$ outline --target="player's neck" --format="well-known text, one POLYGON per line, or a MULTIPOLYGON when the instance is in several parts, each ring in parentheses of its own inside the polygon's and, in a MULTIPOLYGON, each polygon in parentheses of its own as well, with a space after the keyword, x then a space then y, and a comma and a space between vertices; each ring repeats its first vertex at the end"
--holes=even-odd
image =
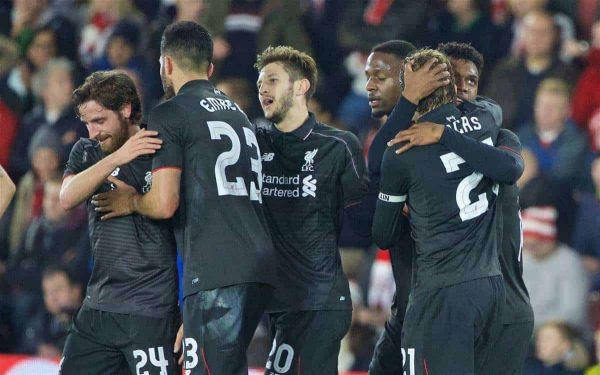
POLYGON ((284 119, 275 125, 279 130, 285 133, 294 131, 298 128, 305 122, 309 115, 307 107, 298 106, 290 108, 284 119))
POLYGON ((182 86, 189 82, 189 81, 198 80, 208 80, 208 78, 207 74, 193 73, 186 73, 188 74, 183 74, 180 76, 174 76, 173 79, 173 87, 176 94, 178 94, 178 93, 182 86))

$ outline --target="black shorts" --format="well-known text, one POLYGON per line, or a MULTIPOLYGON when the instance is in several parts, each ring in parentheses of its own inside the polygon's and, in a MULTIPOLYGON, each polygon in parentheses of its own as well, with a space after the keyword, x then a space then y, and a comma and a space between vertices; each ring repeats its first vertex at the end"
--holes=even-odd
POLYGON ((184 353, 186 374, 194 375, 198 374, 207 375, 226 374, 230 375, 247 374, 248 370, 246 351, 273 291, 270 285, 255 283, 247 283, 199 292, 185 297, 183 314, 184 324, 184 353))
POLYGON ((502 327, 500 314, 504 296, 503 280, 501 276, 477 279, 438 289, 414 292, 411 297, 405 318, 402 335, 402 351, 405 355, 404 368, 407 375, 422 374, 467 375, 479 373, 486 365, 490 352, 494 351, 493 344, 497 339, 502 327))
POLYGON ((349 329, 352 317, 352 310, 318 310, 275 313, 269 315, 271 334, 273 338, 273 344, 267 361, 265 375, 291 374, 309 374, 332 375, 337 374, 338 360, 341 341, 349 329))
POLYGON ((529 322, 504 324, 497 340, 493 345, 495 349, 490 355, 487 364, 481 373, 487 375, 521 375, 523 371, 524 363, 530 348, 532 337, 534 322, 529 322))
POLYGON ((403 360, 401 345, 401 336, 403 323, 404 311, 400 317, 395 312, 385 324, 384 329, 375 347, 372 359, 369 368, 369 375, 391 375, 402 374, 403 360))
POLYGON ((65 375, 94 374, 102 375, 109 374, 137 374, 142 373, 168 375, 181 374, 173 353, 173 348, 180 323, 178 313, 174 314, 172 318, 154 318, 136 315, 112 313, 83 307, 74 317, 72 326, 67 337, 61 362, 59 374, 65 375))

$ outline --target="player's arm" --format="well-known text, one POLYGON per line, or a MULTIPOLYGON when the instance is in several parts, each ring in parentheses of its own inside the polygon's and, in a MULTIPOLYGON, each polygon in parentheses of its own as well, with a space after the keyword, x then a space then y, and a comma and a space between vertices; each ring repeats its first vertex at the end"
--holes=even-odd
POLYGON ((0 166, 0 218, 2 217, 5 211, 8 207, 16 191, 16 187, 15 185, 1 165, 0 166))
POLYGON ((108 192, 95 195, 92 202, 96 205, 96 211, 103 213, 102 220, 127 215, 135 212, 153 219, 166 219, 173 216, 179 205, 180 189, 183 149, 182 124, 179 120, 179 116, 185 116, 184 112, 172 102, 167 102, 155 108, 149 115, 148 128, 157 131, 163 143, 161 149, 156 152, 153 159, 152 186, 149 192, 143 195, 138 194, 132 187, 112 177, 108 179, 115 184, 117 189, 108 192))
POLYGON ((403 94, 384 124, 379 130, 375 136, 369 149, 368 158, 371 177, 375 176, 379 176, 383 155, 387 147, 387 143, 395 137, 397 133, 409 127, 420 100, 426 97, 438 88, 449 83, 448 77, 450 75, 445 64, 439 64, 431 69, 431 67, 436 60, 431 58, 424 67, 414 72, 410 63, 406 64, 403 75, 404 81, 404 87, 403 94))
POLYGON ((522 174, 524 169, 524 163, 520 153, 521 146, 517 136, 513 133, 505 129, 500 130, 497 142, 499 146, 495 147, 461 134, 446 126, 429 122, 414 125, 409 129, 400 133, 390 144, 392 145, 406 142, 403 146, 397 149, 395 153, 400 154, 415 146, 420 146, 438 143, 445 145, 448 149, 461 157, 478 172, 495 181, 506 184, 514 184, 522 174))
POLYGON ((346 153, 345 164, 340 178, 344 207, 347 208, 359 204, 366 195, 369 181, 366 165, 359 140, 354 134, 348 133, 348 138, 345 145, 346 153))
POLYGON ((158 133, 155 131, 141 130, 130 138, 117 150, 86 169, 81 170, 81 162, 83 158, 83 144, 80 140, 73 148, 67 166, 60 193, 60 202, 63 209, 69 210, 74 208, 83 202, 93 194, 106 180, 115 169, 130 162, 139 156, 142 155, 155 153, 161 146, 162 141, 155 137, 158 133), (76 164, 80 165, 79 169, 76 164))
POLYGON ((403 214, 403 209, 407 200, 408 190, 410 179, 410 173, 407 169, 403 167, 402 160, 403 156, 397 156, 390 150, 385 154, 382 163, 382 171, 380 191, 373 220, 372 232, 373 240, 380 248, 386 249, 394 244, 402 233, 409 229, 409 223, 407 218, 403 214))
POLYGON ((484 143, 463 135, 447 127, 446 126, 439 142, 462 158, 477 171, 494 181, 506 184, 514 184, 519 179, 523 172, 524 168, 524 163, 520 153, 521 151, 521 145, 517 135, 506 129, 500 129, 498 136, 496 148, 484 143))
POLYGON ((344 215, 349 219, 348 222, 356 234, 362 237, 370 237, 370 231, 374 206, 367 195, 371 189, 366 166, 361 146, 355 135, 349 133, 349 138, 346 142, 346 158, 344 168, 340 178, 340 182, 344 208, 344 215))

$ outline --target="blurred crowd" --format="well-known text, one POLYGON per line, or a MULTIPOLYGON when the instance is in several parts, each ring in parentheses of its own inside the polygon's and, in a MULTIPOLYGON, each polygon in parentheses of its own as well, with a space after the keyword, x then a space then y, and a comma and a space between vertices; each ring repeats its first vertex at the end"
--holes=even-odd
MULTIPOLYGON (((88 133, 71 106, 71 92, 94 70, 121 69, 133 78, 143 99, 144 115, 161 100, 162 90, 159 73, 160 37, 165 27, 175 20, 195 20, 209 29, 214 37, 215 85, 238 103, 253 121, 261 121, 256 89, 257 74, 253 66, 257 53, 270 45, 289 45, 315 56, 320 74, 318 88, 310 106, 320 121, 355 132, 366 151, 380 123, 370 117, 364 68, 371 47, 383 41, 402 38, 418 46, 436 47, 440 42, 469 42, 486 57, 479 92, 497 101, 503 108, 504 125, 518 134, 524 147, 525 173, 519 181, 524 233, 524 277, 535 313, 536 331, 525 374, 584 374, 599 374, 600 347, 600 273, 600 43, 600 0, 12 0, 0 0, 0 161, 17 185, 17 194, 7 214, 0 221, 0 352, 30 353, 50 357, 60 356, 72 314, 79 307, 92 263, 85 210, 81 208, 65 212, 58 203, 63 167, 73 144, 88 133)), ((351 280, 354 306, 353 325, 343 343, 339 366, 345 370, 367 370, 376 338, 390 312, 394 283, 387 252, 374 248, 369 239, 358 237, 346 224, 340 245, 345 270, 351 280)), ((266 327, 260 327, 251 348, 250 364, 262 367, 270 346, 266 327)))

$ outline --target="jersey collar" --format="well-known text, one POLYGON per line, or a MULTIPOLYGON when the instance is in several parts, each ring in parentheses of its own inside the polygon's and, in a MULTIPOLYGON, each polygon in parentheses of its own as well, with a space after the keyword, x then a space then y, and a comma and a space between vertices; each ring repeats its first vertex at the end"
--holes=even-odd
POLYGON ((278 136, 286 134, 291 134, 300 139, 305 140, 309 136, 313 129, 316 123, 315 115, 311 112, 309 112, 309 116, 301 126, 289 133, 285 133, 281 131, 274 125, 272 127, 274 136, 278 136))
POLYGON ((214 90, 214 87, 210 81, 206 80, 192 80, 187 82, 179 89, 178 95, 186 93, 204 89, 209 90, 214 90))
POLYGON ((441 106, 432 111, 431 111, 420 117, 417 121, 418 123, 425 122, 429 122, 427 121, 434 122, 439 121, 440 118, 453 115, 456 116, 460 116, 461 112, 459 110, 453 103, 449 103, 441 106))

